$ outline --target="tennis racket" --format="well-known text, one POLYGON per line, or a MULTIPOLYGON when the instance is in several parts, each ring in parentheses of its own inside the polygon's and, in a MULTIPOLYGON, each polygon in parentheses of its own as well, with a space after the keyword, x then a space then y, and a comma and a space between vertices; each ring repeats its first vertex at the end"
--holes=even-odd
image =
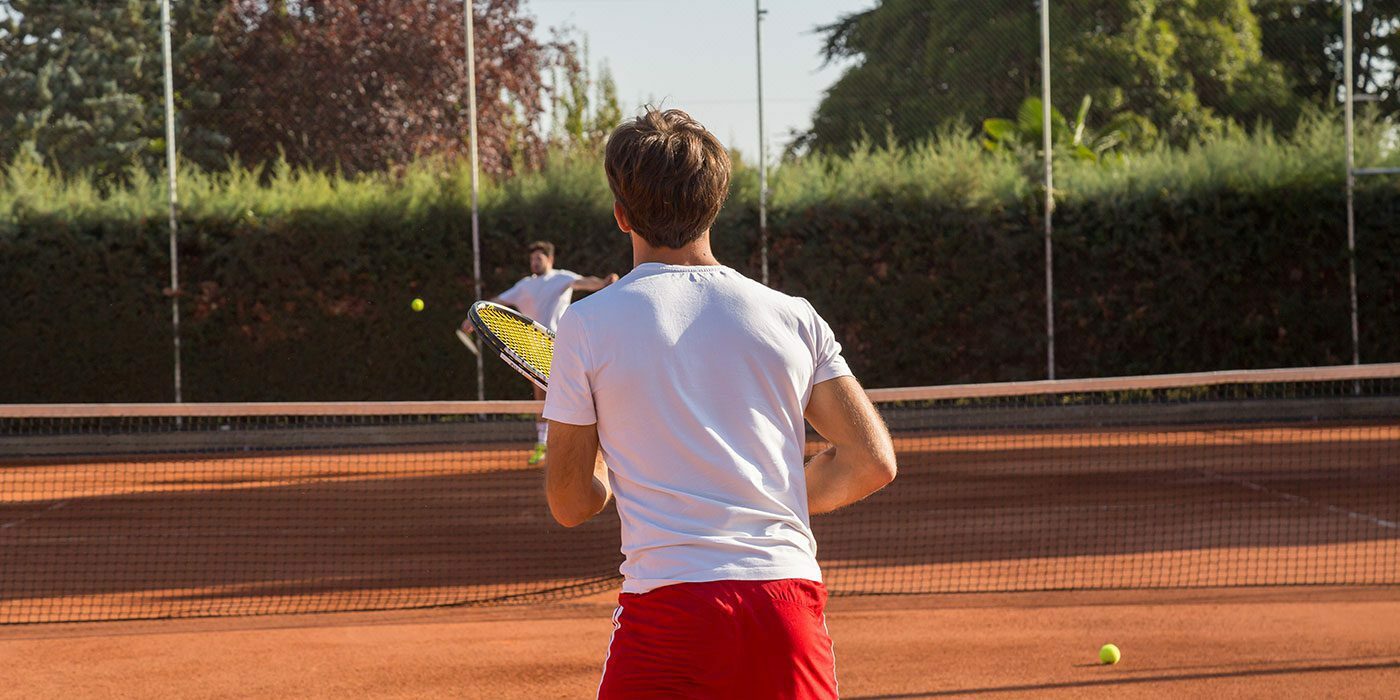
POLYGON ((509 308, 488 301, 478 301, 470 307, 468 315, 485 347, 497 353, 504 362, 542 389, 546 389, 551 365, 555 334, 531 319, 509 308))

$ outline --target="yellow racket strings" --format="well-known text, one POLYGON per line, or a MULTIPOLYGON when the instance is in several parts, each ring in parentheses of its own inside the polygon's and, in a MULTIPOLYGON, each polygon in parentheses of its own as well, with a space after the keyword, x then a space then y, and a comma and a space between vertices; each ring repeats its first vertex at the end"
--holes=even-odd
POLYGON ((534 325, 490 307, 485 307, 478 311, 479 318, 496 337, 526 364, 547 379, 549 375, 552 358, 553 343, 551 338, 534 325))

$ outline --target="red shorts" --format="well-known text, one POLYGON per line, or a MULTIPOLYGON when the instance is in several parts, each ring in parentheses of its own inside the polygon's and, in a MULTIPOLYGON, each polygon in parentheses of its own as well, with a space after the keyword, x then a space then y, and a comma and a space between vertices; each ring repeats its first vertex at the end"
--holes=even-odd
POLYGON ((621 594, 613 619, 614 629, 599 689, 599 698, 703 698, 824 699, 837 697, 833 646, 823 617, 827 593, 822 584, 800 578, 768 581, 721 581, 670 585, 642 594, 621 594))

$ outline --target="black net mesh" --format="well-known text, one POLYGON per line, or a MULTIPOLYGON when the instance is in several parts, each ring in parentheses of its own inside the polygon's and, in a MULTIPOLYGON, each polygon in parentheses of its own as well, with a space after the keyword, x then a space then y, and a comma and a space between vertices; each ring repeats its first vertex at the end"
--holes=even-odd
MULTIPOLYGON (((127 416, 87 417, 95 408, 0 407, 0 590, 0 622, 11 623, 360 610, 446 605, 538 602, 616 588, 619 526, 613 509, 575 530, 554 525, 543 498, 541 471, 526 465, 536 415, 481 412, 469 403, 420 412, 401 406, 356 404, 335 415, 304 415, 306 407, 225 406, 225 415, 189 415, 209 408, 130 408, 127 416)), ((858 505, 813 520, 827 583, 835 595, 1113 588, 1400 583, 1400 381, 1389 367, 1348 378, 1145 388, 1155 377, 1087 391, 1073 381, 1024 387, 888 392, 878 404, 895 437, 901 475, 890 487, 858 505)), ((808 454, 824 447, 814 436, 808 454)))

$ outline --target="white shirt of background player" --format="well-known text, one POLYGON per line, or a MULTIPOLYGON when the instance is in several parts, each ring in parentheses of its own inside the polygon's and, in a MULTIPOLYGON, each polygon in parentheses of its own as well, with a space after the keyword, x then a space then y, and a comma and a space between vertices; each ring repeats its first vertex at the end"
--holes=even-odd
MULTIPOLYGON (((534 245, 529 254, 530 276, 524 277, 509 289, 490 300, 513 308, 553 331, 557 329, 558 322, 572 299, 574 291, 592 292, 604 288, 619 278, 615 273, 604 277, 583 276, 571 271, 554 268, 554 255, 542 247, 534 245)), ((543 457, 543 446, 547 440, 547 423, 542 419, 537 422, 537 449, 531 459, 532 465, 543 457)), ((544 391, 534 387, 536 400, 544 400, 544 391)), ((469 321, 463 321, 462 328, 468 332, 472 330, 469 321)))

